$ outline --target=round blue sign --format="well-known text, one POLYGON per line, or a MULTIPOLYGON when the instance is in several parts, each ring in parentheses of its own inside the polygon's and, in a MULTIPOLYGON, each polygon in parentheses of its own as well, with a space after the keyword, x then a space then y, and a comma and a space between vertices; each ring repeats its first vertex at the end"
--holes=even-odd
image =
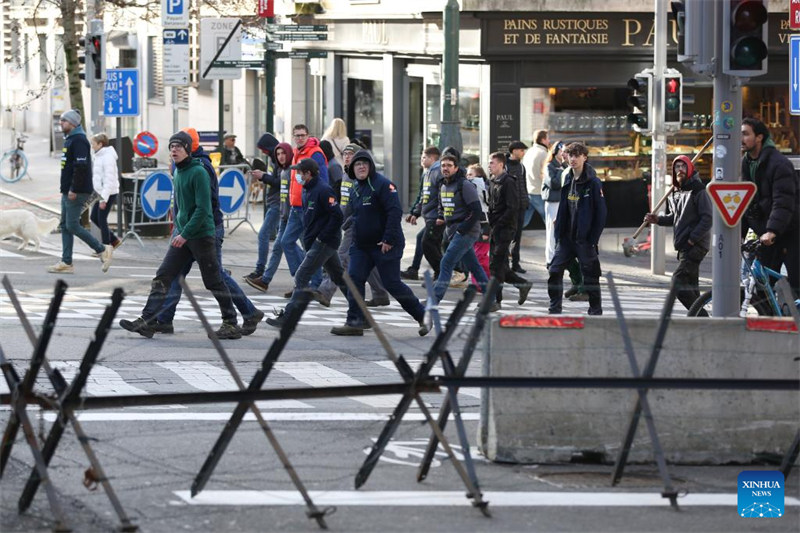
POLYGON ((231 214, 235 212, 240 208, 246 197, 247 192, 245 179, 243 174, 239 169, 232 168, 224 171, 219 178, 219 196, 220 210, 226 214, 231 214))
POLYGON ((173 190, 173 184, 169 175, 165 172, 159 171, 151 174, 145 179, 141 189, 141 204, 143 213, 148 217, 152 219, 158 219, 163 217, 169 212, 173 190))

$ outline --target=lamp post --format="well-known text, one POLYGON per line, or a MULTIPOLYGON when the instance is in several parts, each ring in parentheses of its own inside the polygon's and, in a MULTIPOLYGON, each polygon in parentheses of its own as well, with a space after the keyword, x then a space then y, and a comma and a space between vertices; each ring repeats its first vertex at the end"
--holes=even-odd
POLYGON ((459 82, 458 78, 459 52, 460 9, 457 0, 448 0, 443 12, 444 49, 442 62, 443 78, 443 87, 441 133, 439 145, 440 149, 449 146, 456 148, 460 153, 463 149, 458 108, 458 94, 459 82))

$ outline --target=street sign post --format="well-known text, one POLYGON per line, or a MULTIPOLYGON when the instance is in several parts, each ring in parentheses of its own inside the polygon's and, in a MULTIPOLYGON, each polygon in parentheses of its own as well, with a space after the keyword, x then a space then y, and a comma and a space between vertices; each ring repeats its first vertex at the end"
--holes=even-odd
POLYGON ((241 71, 237 69, 225 68, 212 68, 205 73, 213 59, 228 61, 234 61, 241 60, 241 45, 242 41, 241 22, 238 18, 205 18, 201 20, 200 35, 200 74, 205 79, 240 79, 241 71), (217 57, 217 52, 222 50, 217 57))
POLYGON ((231 214, 237 211, 241 206, 246 196, 246 188, 244 175, 239 169, 231 168, 224 171, 219 178, 219 198, 220 210, 226 214, 231 214))
POLYGON ((191 0, 162 0, 162 11, 161 24, 163 28, 185 28, 189 26, 189 10, 191 0))
MULTIPOLYGON (((790 90, 790 113, 793 115, 800 115, 800 35, 790 35, 790 78, 789 82, 790 90)), ((800 8, 798 8, 798 14, 800 14, 800 8)))
POLYGON ((158 141, 155 135, 147 131, 143 131, 135 136, 133 142, 133 149, 135 153, 141 157, 151 157, 158 151, 158 141))
POLYGON ((148 217, 152 219, 158 219, 164 217, 169 211, 173 190, 173 184, 169 175, 166 172, 161 171, 150 174, 144 181, 141 194, 141 204, 143 213, 148 217))
POLYGON ((728 183, 714 181, 705 188, 722 219, 727 226, 732 228, 737 226, 755 194, 757 188, 754 183, 747 181, 728 183))
POLYGON ((140 113, 139 90, 139 73, 138 69, 128 68, 120 69, 108 69, 104 86, 104 96, 103 109, 105 117, 110 117, 114 116, 119 117, 138 116, 140 113))
POLYGON ((189 42, 189 33, 188 28, 181 28, 177 29, 163 29, 163 84, 166 86, 187 86, 189 83, 189 69, 190 65, 189 42))

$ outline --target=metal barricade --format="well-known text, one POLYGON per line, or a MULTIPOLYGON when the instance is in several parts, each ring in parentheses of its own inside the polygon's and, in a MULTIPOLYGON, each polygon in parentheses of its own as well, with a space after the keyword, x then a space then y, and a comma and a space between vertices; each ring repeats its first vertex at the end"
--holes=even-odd
MULTIPOLYGON (((143 243, 139 235, 139 228, 143 227, 161 225, 171 226, 171 222, 169 218, 172 210, 168 209, 164 215, 158 218, 151 218, 143 211, 141 194, 144 184, 149 176, 157 172, 163 172, 171 178, 170 168, 148 168, 138 170, 131 176, 123 176, 123 191, 121 191, 125 222, 127 230, 122 237, 123 241, 130 236, 134 236, 143 248, 143 243), (132 180, 132 190, 125 190, 125 180, 132 180)), ((165 236, 169 236, 169 228, 165 236)))
POLYGON ((226 227, 229 227, 231 222, 236 221, 240 221, 226 233, 230 235, 243 224, 248 224, 255 233, 258 233, 249 219, 250 213, 249 190, 253 179, 250 165, 246 164, 238 164, 236 165, 220 165, 217 169, 218 173, 220 204, 220 208, 223 214, 226 227), (238 170, 244 178, 244 183, 240 198, 237 194, 236 180, 233 178, 234 183, 229 186, 227 184, 223 187, 223 180, 226 176, 226 171, 232 169, 238 170), (244 203, 244 215, 241 214, 242 208, 241 203, 244 203), (231 194, 224 194, 224 189, 228 189, 231 194), (232 199, 226 203, 223 198, 228 198, 232 199))

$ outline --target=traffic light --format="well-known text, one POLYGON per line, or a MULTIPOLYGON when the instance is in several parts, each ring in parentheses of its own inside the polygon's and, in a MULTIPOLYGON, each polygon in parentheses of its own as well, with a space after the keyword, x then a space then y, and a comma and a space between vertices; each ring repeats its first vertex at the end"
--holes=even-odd
POLYGON ((650 134, 653 123, 652 116, 653 76, 652 71, 644 70, 629 80, 628 87, 631 91, 631 95, 628 98, 628 105, 632 109, 628 117, 628 122, 632 125, 634 130, 646 134, 650 134))
POLYGON ((92 69, 91 71, 94 82, 104 82, 106 78, 105 45, 105 37, 102 20, 94 19, 90 21, 90 33, 88 37, 89 43, 88 49, 91 53, 92 59, 92 69))
POLYGON ((673 69, 668 69, 665 73, 663 86, 664 90, 664 121, 665 127, 669 130, 679 130, 681 125, 682 117, 682 75, 677 71, 673 69))
POLYGON ((83 50, 83 55, 78 57, 78 61, 83 67, 82 71, 79 74, 80 79, 84 80, 85 86, 91 88, 93 85, 95 68, 93 63, 94 59, 94 55, 91 49, 93 45, 89 36, 79 38, 79 45, 83 50))
POLYGON ((724 0, 723 7, 723 60, 722 69, 724 74, 745 77, 759 76, 767 73, 767 61, 768 17, 766 0, 724 0))

